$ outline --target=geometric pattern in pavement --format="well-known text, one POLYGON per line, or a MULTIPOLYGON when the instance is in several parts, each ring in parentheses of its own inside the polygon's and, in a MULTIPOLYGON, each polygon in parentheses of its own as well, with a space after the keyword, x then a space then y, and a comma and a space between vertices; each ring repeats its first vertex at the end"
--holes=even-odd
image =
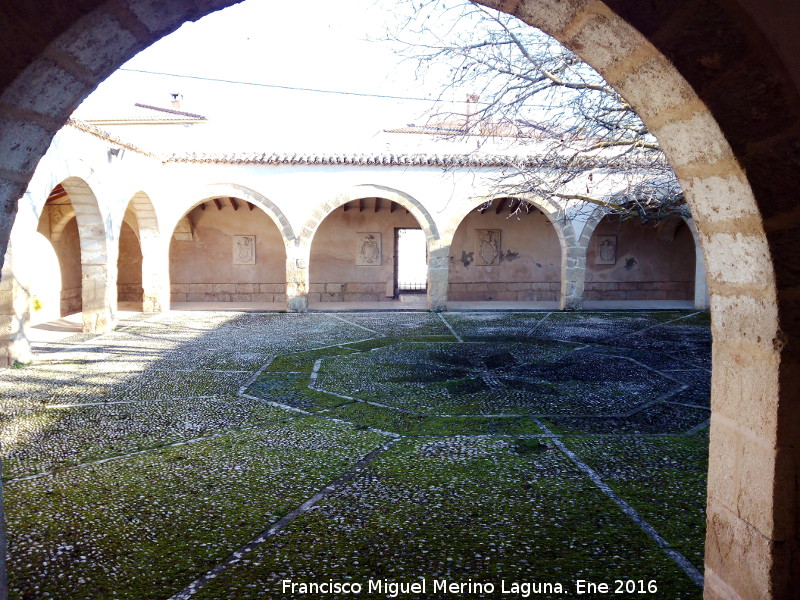
POLYGON ((452 597, 429 587, 439 581, 494 583, 495 591, 473 590, 472 597, 496 597, 503 581, 531 586, 559 582, 563 592, 538 597, 575 597, 577 578, 611 583, 618 578, 651 581, 663 598, 699 598, 703 551, 711 351, 707 313, 423 313, 251 314, 192 312, 161 315, 130 321, 103 337, 82 336, 40 349, 38 363, 0 374, 0 424, 9 543, 8 565, 12 598, 218 598, 313 597, 281 589, 281 582, 361 581, 365 598, 386 597, 389 590, 367 592, 368 581, 428 581, 427 598, 452 597))
POLYGON ((382 404, 389 407, 428 414, 515 415, 630 415, 641 411, 643 407, 671 396, 684 389, 679 381, 626 357, 577 351, 574 345, 543 340, 538 342, 399 343, 370 351, 323 359, 316 378, 315 389, 382 404))

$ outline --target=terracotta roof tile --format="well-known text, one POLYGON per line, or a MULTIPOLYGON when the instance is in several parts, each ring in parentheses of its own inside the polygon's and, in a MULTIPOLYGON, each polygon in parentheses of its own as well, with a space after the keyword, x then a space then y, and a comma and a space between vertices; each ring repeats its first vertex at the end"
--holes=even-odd
POLYGON ((135 103, 134 106, 147 109, 154 111, 191 119, 200 120, 208 120, 205 116, 199 114, 168 108, 159 107, 142 103, 135 103))
POLYGON ((542 166, 541 158, 531 156, 502 157, 498 156, 483 156, 463 154, 364 154, 321 154, 237 153, 211 154, 207 153, 190 153, 188 154, 174 154, 166 158, 164 162, 171 163, 225 164, 301 165, 318 165, 395 166, 458 167, 503 167, 512 163, 532 167, 542 166))
MULTIPOLYGON (((168 156, 162 156, 146 151, 115 136, 96 126, 71 117, 67 124, 84 132, 130 150, 156 159, 164 163, 197 164, 240 164, 281 166, 300 165, 342 165, 365 166, 458 168, 499 168, 508 167, 533 169, 553 166, 553 158, 540 155, 496 155, 472 153, 454 154, 439 154, 417 153, 407 154, 379 153, 325 154, 247 152, 211 153, 174 153, 168 156)), ((598 159, 583 158, 580 165, 572 164, 584 169, 601 168, 628 168, 633 164, 629 158, 619 165, 598 159)), ((641 166, 648 168, 646 160, 641 166)))
POLYGON ((67 125, 84 132, 119 146, 150 157, 160 159, 156 154, 144 150, 132 144, 128 143, 100 128, 95 125, 70 117, 67 122, 67 125))
POLYGON ((83 121, 95 124, 107 125, 111 125, 115 124, 120 125, 146 123, 144 124, 171 123, 189 123, 206 122, 207 118, 202 115, 178 110, 171 108, 165 108, 136 102, 127 114, 113 115, 107 118, 87 118, 83 121))

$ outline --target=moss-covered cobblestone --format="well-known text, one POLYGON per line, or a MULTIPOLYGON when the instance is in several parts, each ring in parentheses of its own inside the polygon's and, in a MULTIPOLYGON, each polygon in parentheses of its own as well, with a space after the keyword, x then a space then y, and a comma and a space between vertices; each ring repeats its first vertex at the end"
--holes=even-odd
POLYGON ((383 440, 379 435, 338 424, 300 419, 250 432, 232 434, 189 445, 167 448, 117 461, 57 472, 49 477, 7 484, 6 513, 10 539, 10 586, 15 597, 93 599, 120 595, 130 598, 163 598, 180 589, 193 575, 210 567, 325 485, 333 473, 342 472, 383 440))
MULTIPOLYGON (((702 573, 710 382, 710 331, 706 313, 672 311, 655 313, 390 313, 284 314, 175 312, 130 322, 109 334, 60 342, 34 364, 0 373, 0 421, 12 598, 167 598, 197 581, 208 582, 194 598, 309 598, 280 592, 279 581, 429 581, 425 598, 452 597, 431 592, 433 581, 513 582, 561 582, 565 591, 536 598, 574 598, 576 578, 613 582, 618 578, 656 580, 659 599, 700 599, 702 589, 575 462, 582 461, 702 573), (357 472, 353 465, 389 440, 400 440, 357 472), (238 558, 229 557, 247 543, 256 549, 238 558), (326 488, 311 509, 296 509, 326 488), (272 525, 279 530, 254 543, 272 525)), ((468 597, 514 597, 497 591, 468 597)), ((360 597, 386 598, 386 591, 360 597)))
MULTIPOLYGON (((574 580, 612 581, 622 574, 635 579, 657 579, 667 598, 699 598, 699 590, 649 538, 622 514, 605 495, 587 481, 565 455, 555 450, 520 455, 505 440, 459 438, 437 441, 407 441, 373 463, 368 470, 330 500, 297 520, 281 535, 269 540, 242 562, 216 579, 196 597, 249 599, 281 597, 281 580, 301 582, 333 580, 363 582, 366 589, 369 580, 412 581, 428 579, 428 598, 446 598, 452 595, 431 592, 434 580, 496 582, 499 591, 500 582, 561 582, 568 593, 542 594, 541 598, 575 597, 574 580)), ((462 595, 471 598, 501 597, 500 593, 462 595)), ((385 598, 385 594, 363 594, 366 598, 385 598)))

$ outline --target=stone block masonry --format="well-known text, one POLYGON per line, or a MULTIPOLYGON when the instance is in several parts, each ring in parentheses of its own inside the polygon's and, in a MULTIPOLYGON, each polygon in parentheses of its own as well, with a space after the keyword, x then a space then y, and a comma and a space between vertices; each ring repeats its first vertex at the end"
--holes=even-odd
POLYGON ((695 288, 694 281, 673 282, 655 281, 649 282, 644 281, 640 282, 586 282, 584 289, 584 301, 616 301, 639 300, 693 300, 695 288))
POLYGON ((172 302, 286 302, 286 283, 280 283, 242 284, 186 283, 170 285, 172 302))
POLYGON ((560 297, 560 282, 508 282, 486 283, 451 283, 448 287, 448 299, 455 301, 558 301, 560 297))

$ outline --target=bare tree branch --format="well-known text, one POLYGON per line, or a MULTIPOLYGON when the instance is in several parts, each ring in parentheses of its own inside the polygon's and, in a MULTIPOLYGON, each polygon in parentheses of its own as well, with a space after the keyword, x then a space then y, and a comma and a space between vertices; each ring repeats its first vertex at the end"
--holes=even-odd
POLYGON ((494 182, 498 193, 525 193, 568 202, 581 202, 592 208, 598 206, 623 218, 637 217, 644 221, 662 220, 674 215, 690 216, 683 193, 654 136, 629 105, 601 76, 555 40, 510 16, 465 0, 396 0, 410 9, 409 18, 388 35, 404 56, 417 62, 417 73, 422 77, 448 66, 450 72, 439 93, 439 100, 460 93, 469 98, 464 110, 433 110, 428 113, 428 125, 419 130, 451 138, 475 137, 478 141, 473 152, 486 153, 503 140, 517 148, 525 147, 528 153, 524 158, 495 154, 506 166, 494 182))

